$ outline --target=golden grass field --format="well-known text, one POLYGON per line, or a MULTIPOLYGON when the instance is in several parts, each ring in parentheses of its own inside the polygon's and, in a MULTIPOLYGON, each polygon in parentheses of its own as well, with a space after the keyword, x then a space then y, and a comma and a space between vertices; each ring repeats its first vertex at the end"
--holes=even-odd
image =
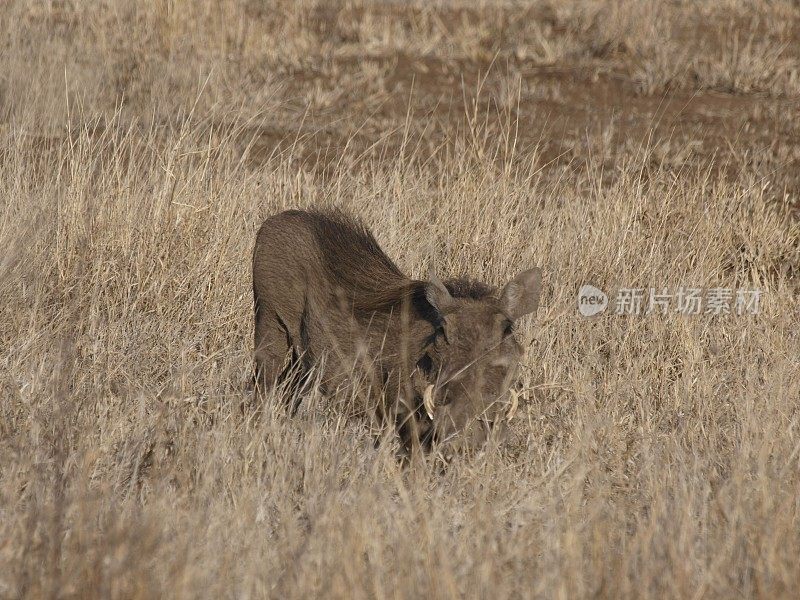
POLYGON ((0 9, 0 598, 740 598, 797 598, 800 589, 800 5, 793 1, 385 1, 8 0, 0 9), (542 265, 545 283, 538 317, 521 322, 526 395, 505 447, 442 465, 434 456, 409 466, 399 463, 390 434, 379 445, 365 423, 313 390, 294 419, 270 396, 260 421, 245 409, 253 330, 250 261, 256 228, 265 217, 284 208, 337 205, 361 217, 404 272, 423 277, 434 260, 443 276, 469 275, 500 285, 524 267, 542 265), (605 289, 691 286, 760 289, 762 306, 756 315, 578 315, 577 290, 586 282, 605 289))

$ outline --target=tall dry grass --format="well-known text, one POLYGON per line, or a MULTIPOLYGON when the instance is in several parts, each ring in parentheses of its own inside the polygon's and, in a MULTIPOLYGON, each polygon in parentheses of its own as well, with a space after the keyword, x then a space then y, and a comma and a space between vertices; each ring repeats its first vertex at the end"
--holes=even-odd
MULTIPOLYGON (((209 48, 237 29, 226 21, 215 29, 211 3, 188 15, 171 3, 149 21, 132 17, 126 4, 111 2, 89 23, 53 20, 80 5, 43 3, 44 17, 30 15, 22 3, 4 9, 4 32, 30 17, 27 30, 41 45, 11 38, 2 61, 4 79, 0 154, 0 596, 5 597, 671 597, 794 597, 800 587, 798 502, 800 431, 800 229, 788 198, 769 189, 775 163, 742 162, 734 173, 676 163, 645 138, 622 148, 609 178, 604 158, 590 152, 566 168, 543 161, 536 148, 515 146, 520 126, 511 113, 496 114, 479 102, 433 152, 422 150, 436 123, 411 114, 408 127, 380 133, 370 153, 345 148, 323 172, 299 156, 302 135, 286 150, 253 160, 259 128, 283 117, 302 129, 302 102, 268 93, 282 86, 278 74, 251 85, 262 94, 236 100, 248 80, 237 71, 218 70, 206 53, 191 61, 198 76, 137 100, 110 87, 117 65, 102 74, 98 58, 121 50, 112 42, 82 62, 77 50, 128 30, 127 44, 140 45, 150 67, 136 67, 128 85, 179 80, 175 55, 154 53, 148 35, 159 36, 185 19, 209 19, 209 48), (287 207, 339 205, 366 220, 389 255, 408 273, 423 274, 433 256, 447 275, 468 274, 498 284, 534 262, 545 269, 545 291, 537 320, 522 323, 519 335, 528 348, 522 378, 529 391, 506 448, 440 466, 433 462, 403 469, 390 436, 376 444, 365 423, 348 418, 313 390, 297 418, 287 417, 277 397, 268 399, 260 421, 240 407, 247 397, 252 328, 249 259, 256 227, 264 217, 287 207), (586 282, 604 288, 694 285, 762 289, 759 315, 602 317, 588 320, 575 313, 576 290, 586 282), (145 70, 160 65, 168 80, 145 70)), ((298 44, 314 28, 299 16, 288 44, 298 44)), ((319 7, 307 3, 280 13, 283 20, 319 7)))

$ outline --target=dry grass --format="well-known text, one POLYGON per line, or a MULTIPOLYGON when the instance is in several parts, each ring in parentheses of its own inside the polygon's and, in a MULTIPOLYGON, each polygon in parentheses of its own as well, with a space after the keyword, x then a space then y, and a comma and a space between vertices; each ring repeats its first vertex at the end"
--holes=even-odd
POLYGON ((796 597, 800 588, 800 303, 800 226, 797 219, 798 189, 784 172, 800 160, 793 114, 798 90, 796 49, 786 44, 798 30, 797 4, 763 3, 760 39, 744 24, 753 4, 570 3, 437 5, 212 2, 133 4, 111 1, 9 3, 0 8, 0 248, 0 597, 405 597, 796 597), (313 391, 298 417, 289 419, 271 398, 260 422, 244 411, 252 329, 249 260, 255 230, 263 217, 291 206, 335 204, 362 216, 406 273, 423 274, 433 255, 448 275, 469 274, 498 284, 533 262, 546 268, 545 289, 538 319, 520 327, 528 352, 522 381, 532 391, 504 451, 403 469, 390 436, 377 446, 364 423, 346 417, 313 391), (582 318, 575 312, 575 292, 585 282, 600 286, 761 288, 764 296, 759 315, 582 318), (627 77, 629 111, 600 122, 570 105, 577 88, 570 78, 531 79, 531 70, 552 68, 577 73, 584 69, 606 86, 605 72, 627 77), (680 130, 638 94, 662 93, 665 84, 687 89, 712 116, 694 129, 680 130), (712 24, 710 37, 689 37, 714 51, 686 59, 696 77, 668 72, 686 49, 679 41, 697 14, 712 24), (541 122, 547 110, 579 120, 578 133, 566 129, 555 151, 541 122), (693 141, 700 126, 714 127, 715 147, 693 141), (744 96, 725 97, 701 96, 706 85, 744 96), (624 125, 638 113, 650 115, 643 129, 624 125), (736 105, 752 112, 743 126, 736 105), (668 17, 676 29, 653 26, 668 17))

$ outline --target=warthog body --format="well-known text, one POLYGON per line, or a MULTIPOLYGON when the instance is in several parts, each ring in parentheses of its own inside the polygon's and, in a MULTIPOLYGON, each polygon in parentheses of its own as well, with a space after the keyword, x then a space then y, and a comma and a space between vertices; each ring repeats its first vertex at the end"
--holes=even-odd
POLYGON ((513 335, 513 324, 520 316, 537 311, 540 288, 540 270, 525 270, 506 285, 498 296, 485 284, 463 280, 440 281, 432 276, 429 281, 408 279, 382 251, 371 233, 360 223, 342 213, 290 210, 265 219, 258 233, 253 258, 253 281, 255 308, 255 376, 258 389, 263 390, 291 376, 289 383, 299 384, 312 368, 319 370, 324 392, 358 381, 369 406, 363 407, 372 415, 395 426, 408 448, 445 440, 472 448, 482 445, 492 430, 501 431, 503 417, 510 404, 507 396, 523 351, 513 335))

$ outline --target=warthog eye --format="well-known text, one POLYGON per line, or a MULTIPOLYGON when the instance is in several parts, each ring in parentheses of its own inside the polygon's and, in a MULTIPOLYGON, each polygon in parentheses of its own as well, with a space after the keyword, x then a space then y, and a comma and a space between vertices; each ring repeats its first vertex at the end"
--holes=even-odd
POLYGON ((508 337, 513 334, 514 329, 513 328, 513 322, 509 320, 503 320, 503 330, 502 337, 504 338, 508 337))
POLYGON ((433 369, 433 363, 431 358, 426 352, 419 360, 417 363, 417 367, 426 374, 430 374, 433 369))

